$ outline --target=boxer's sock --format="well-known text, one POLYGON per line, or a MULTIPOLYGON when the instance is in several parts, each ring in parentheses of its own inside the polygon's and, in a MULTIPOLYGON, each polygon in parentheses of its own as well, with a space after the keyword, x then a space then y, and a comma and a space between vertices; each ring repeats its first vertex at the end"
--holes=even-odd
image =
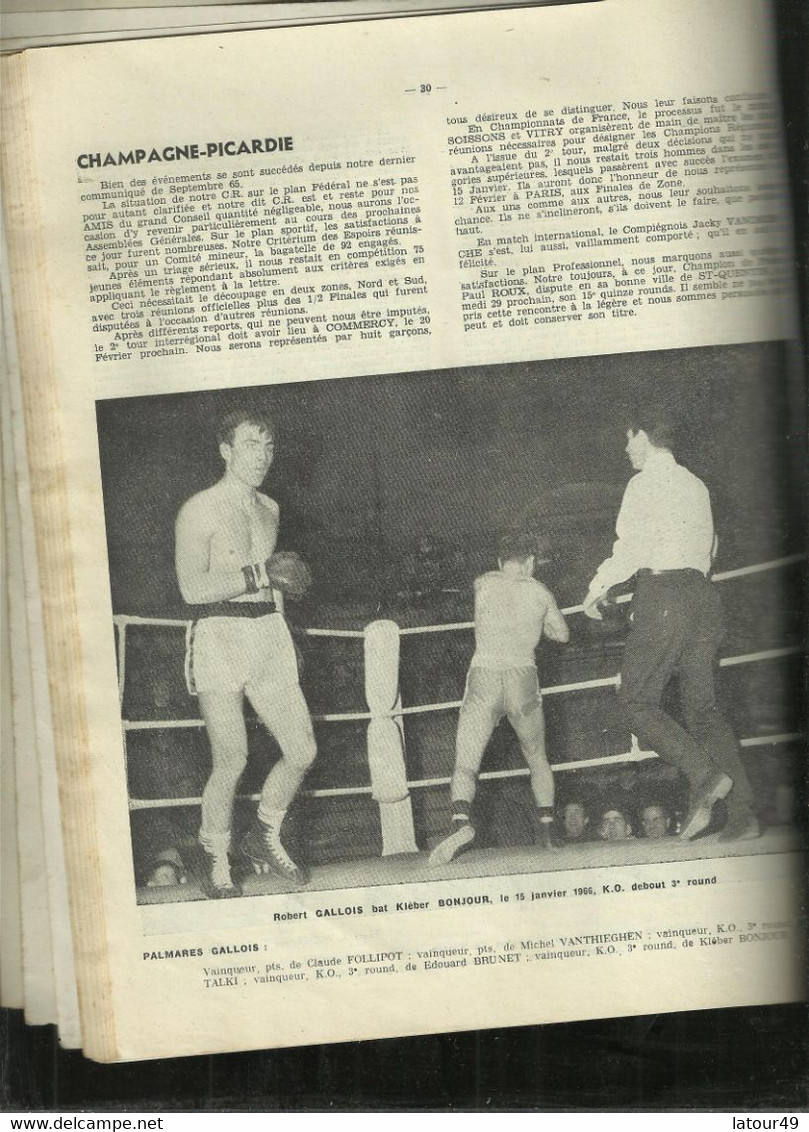
POLYGON ((471 823, 471 803, 464 800, 461 800, 452 802, 452 816, 453 830, 458 824, 467 823, 471 823))
POLYGON ((535 814, 535 838, 536 844, 545 849, 553 849, 558 848, 561 842, 552 807, 537 807, 535 814))

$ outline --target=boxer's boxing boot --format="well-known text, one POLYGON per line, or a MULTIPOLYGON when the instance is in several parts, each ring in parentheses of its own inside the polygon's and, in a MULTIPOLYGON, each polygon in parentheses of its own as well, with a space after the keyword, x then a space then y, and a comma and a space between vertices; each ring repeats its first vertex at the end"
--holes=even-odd
POLYGON ((727 842, 756 839, 761 836, 761 826, 757 816, 750 806, 746 804, 735 805, 729 804, 727 819, 718 837, 719 842, 727 842))
POLYGON ((430 867, 444 865, 452 861, 472 843, 475 837, 475 831, 470 819, 470 804, 465 802, 453 802, 452 832, 437 845, 432 851, 429 858, 430 867))
POLYGON ((281 842, 280 833, 282 819, 269 823, 257 819, 243 839, 241 845, 242 852, 252 865, 257 874, 270 873, 298 887, 303 887, 309 883, 310 875, 308 870, 294 861, 281 842))
POLYGON ((203 889, 208 897, 214 899, 227 899, 242 896, 241 887, 232 879, 229 856, 229 834, 221 837, 209 838, 200 837, 200 843, 204 852, 207 867, 204 875, 203 889))
POLYGON ((733 780, 724 772, 710 772, 705 777, 699 788, 693 792, 692 804, 679 835, 680 840, 685 841, 693 839, 707 828, 711 822, 713 806, 715 802, 726 797, 733 786, 733 780))

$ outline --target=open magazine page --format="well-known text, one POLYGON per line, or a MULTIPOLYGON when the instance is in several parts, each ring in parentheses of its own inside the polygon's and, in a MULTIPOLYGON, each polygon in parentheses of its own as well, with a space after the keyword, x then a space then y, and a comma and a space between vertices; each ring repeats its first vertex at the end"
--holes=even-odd
POLYGON ((792 397, 790 255, 767 5, 623 2, 35 53, 11 65, 27 99, 32 179, 49 312, 45 370, 26 386, 29 439, 48 421, 52 446, 30 450, 86 1050, 97 1058, 131 1058, 797 999, 800 995, 797 685, 801 538, 791 496, 802 456, 792 397), (624 406, 665 403, 681 427, 675 466, 667 436, 628 421, 624 406), (625 503, 631 464, 668 469, 653 506, 625 503), (660 622, 638 647, 651 610, 660 622))

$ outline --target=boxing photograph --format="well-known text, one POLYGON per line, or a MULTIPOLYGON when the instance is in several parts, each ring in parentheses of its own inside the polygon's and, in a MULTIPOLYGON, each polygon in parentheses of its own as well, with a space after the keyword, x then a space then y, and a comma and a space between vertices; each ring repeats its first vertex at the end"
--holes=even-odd
POLYGON ((794 402, 787 345, 760 343, 273 384, 257 372, 255 386, 98 401, 97 418, 134 879, 139 904, 167 903, 523 874, 551 889, 568 870, 792 851, 800 842, 803 807, 801 642, 804 562, 800 486, 804 463, 803 408, 794 402))

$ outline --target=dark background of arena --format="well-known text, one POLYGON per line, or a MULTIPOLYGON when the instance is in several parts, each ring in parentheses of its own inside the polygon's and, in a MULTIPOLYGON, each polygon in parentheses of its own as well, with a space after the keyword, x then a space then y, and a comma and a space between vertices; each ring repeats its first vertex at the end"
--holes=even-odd
POLYGON ((676 454, 710 487, 720 542, 718 570, 792 551, 801 538, 802 519, 789 495, 803 456, 802 405, 790 396, 784 349, 775 343, 601 356, 277 385, 277 372, 257 365, 253 387, 101 401, 97 413, 113 607, 115 613, 185 617, 174 574, 174 520, 186 498, 219 480, 223 470, 215 432, 223 412, 242 407, 268 411, 277 424, 276 457, 263 488, 282 505, 279 547, 296 548, 310 561, 317 582, 310 603, 321 623, 365 622, 375 614, 422 621, 427 611, 445 620, 437 597, 457 589, 468 599, 473 576, 496 565, 497 538, 506 529, 536 531, 549 562, 542 573, 563 604, 580 600, 595 567, 610 550, 618 506, 631 469, 624 453, 626 406, 660 402, 672 408, 682 425, 676 454))
MULTIPOLYGON (((97 418, 114 613, 187 619, 174 573, 174 520, 184 501, 223 474, 215 431, 223 413, 234 406, 269 412, 277 425, 276 457, 264 487, 281 505, 280 547, 299 550, 312 565, 316 583, 306 602, 286 608, 294 627, 360 628, 380 616, 411 626, 471 621, 473 577, 496 566, 497 542, 504 529, 537 533, 545 562, 537 571, 564 606, 580 601, 597 564, 609 554, 621 495, 632 470, 624 453, 626 409, 651 399, 672 409, 681 428, 676 455, 710 487, 719 540, 718 570, 766 561, 801 549, 804 519, 795 491, 802 475, 804 415, 790 377, 790 353, 778 342, 579 358, 119 399, 98 402, 97 418)), ((800 568, 793 567, 721 584, 728 625, 724 656, 799 643, 803 632, 800 568)), ((183 686, 183 630, 132 627, 127 634, 125 719, 195 718, 199 708, 183 686)), ((723 669, 719 688, 740 738, 796 732, 802 670, 799 657, 723 669)), ((132 798, 199 797, 209 773, 210 753, 203 730, 186 728, 129 732, 129 790, 132 798)), ((681 778, 660 762, 576 771, 557 776, 557 802, 578 798, 587 805, 595 829, 602 808, 626 808, 635 833, 644 804, 659 803, 679 820, 687 802, 681 778)), ((550 762, 579 761, 627 752, 631 739, 610 687, 545 698, 550 762)), ((366 794, 337 798, 297 798, 291 826, 306 831, 304 855, 310 865, 380 856, 377 806, 366 794)), ((472 631, 402 637, 400 683, 404 706, 460 701, 473 645, 472 631)), ((362 641, 304 637, 302 686, 313 713, 364 711, 362 641)), ((599 624, 573 615, 569 646, 542 645, 537 657, 544 686, 611 676, 618 670, 627 625, 620 615, 599 624)), ((509 847, 529 843, 531 798, 526 778, 481 782, 476 821, 480 846, 509 847)), ((781 826, 797 806, 800 757, 794 742, 744 752, 763 821, 781 826)), ((315 724, 319 755, 306 783, 311 791, 367 785, 364 723, 315 724)), ((448 778, 453 765, 455 716, 447 711, 404 717, 407 780, 448 778)), ((194 812, 135 811, 132 830, 136 882, 143 885, 157 846, 184 844, 193 858, 194 812)), ((449 791, 436 785, 411 791, 417 845, 430 849, 448 824, 449 791)), ((250 757, 239 793, 257 792, 278 749, 248 713, 250 757)), ((524 766, 514 734, 504 722, 495 733, 482 769, 515 771, 524 766)), ((251 821, 251 806, 237 806, 236 831, 251 821)))
MULTIPOLYGON (((102 1067, 76 1053, 59 1050, 53 1027, 25 1027, 20 1011, 0 1011, 0 1108, 6 1111, 228 1111, 240 1106, 253 1111, 428 1110, 634 1111, 657 1110, 805 1112, 809 1103, 809 1015, 805 1004, 682 1013, 274 1051, 263 1051, 102 1067)), ((809 326, 809 226, 805 220, 809 164, 806 76, 809 41, 809 10, 803 0, 775 0, 780 23, 779 56, 787 110, 786 125, 795 207, 796 239, 803 327, 809 326)))

